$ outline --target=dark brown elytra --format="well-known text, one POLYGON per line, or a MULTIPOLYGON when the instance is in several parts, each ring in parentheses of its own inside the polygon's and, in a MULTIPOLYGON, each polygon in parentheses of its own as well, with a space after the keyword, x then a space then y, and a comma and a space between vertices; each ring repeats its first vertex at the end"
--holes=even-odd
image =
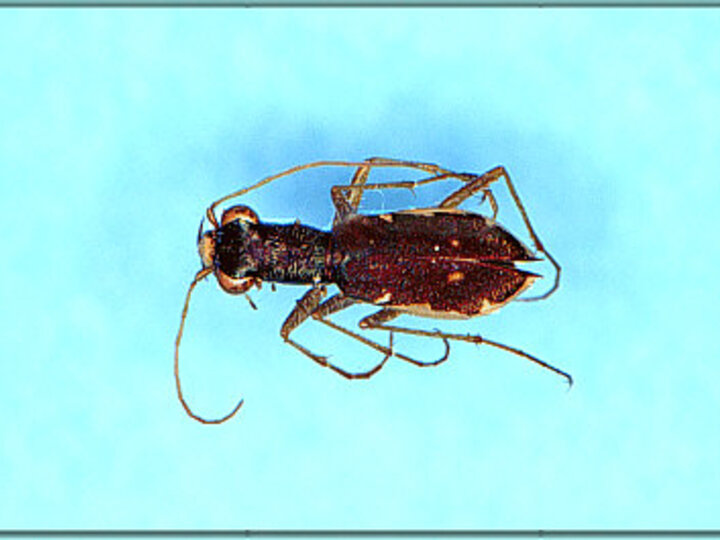
POLYGON ((174 370, 178 397, 189 417, 206 424, 219 424, 233 417, 243 404, 242 399, 228 415, 211 421, 194 414, 183 397, 179 375, 179 349, 192 291, 201 280, 213 273, 222 289, 231 294, 243 294, 263 281, 310 286, 283 323, 279 334, 286 342, 317 363, 349 379, 366 379, 377 373, 392 356, 421 367, 435 366, 448 359, 451 340, 491 345, 527 359, 566 378, 572 384, 571 375, 519 349, 475 335, 466 335, 409 328, 386 324, 402 314, 436 318, 466 319, 491 313, 515 299, 528 301, 546 298, 559 286, 560 266, 539 240, 505 168, 499 166, 483 174, 458 173, 427 163, 373 157, 361 162, 321 161, 293 167, 226 196, 213 203, 205 213, 213 229, 198 234, 198 248, 203 266, 188 288, 175 345, 174 370), (262 223, 254 211, 245 206, 234 206, 224 211, 219 223, 214 213, 217 206, 283 177, 317 167, 356 167, 351 183, 330 188, 335 211, 332 230, 327 232, 298 223, 287 225, 262 223), (383 359, 370 370, 352 374, 294 341, 289 334, 310 317, 384 354, 383 359), (435 207, 364 216, 357 211, 365 190, 412 188, 451 178, 464 183, 435 207), (536 249, 532 251, 497 222, 497 202, 489 186, 503 178, 536 249), (393 335, 397 333, 443 339, 446 354, 431 363, 417 360, 393 350, 393 335), (383 346, 329 320, 329 316, 354 304, 370 304, 382 308, 358 322, 360 328, 388 331, 389 346, 383 346), (540 276, 519 268, 516 264, 537 261, 541 253, 557 270, 552 288, 538 297, 517 298, 540 276), (383 167, 421 171, 428 176, 417 180, 367 183, 370 170, 383 167), (490 202, 493 217, 458 209, 459 205, 478 192, 490 202), (335 285, 340 291, 325 300, 328 285, 335 285))

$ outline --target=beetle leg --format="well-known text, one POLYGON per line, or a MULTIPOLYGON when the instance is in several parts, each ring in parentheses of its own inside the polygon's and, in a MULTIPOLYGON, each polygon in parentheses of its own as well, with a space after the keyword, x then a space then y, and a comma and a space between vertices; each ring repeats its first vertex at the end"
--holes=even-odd
POLYGON ((422 170, 436 174, 450 172, 434 164, 383 158, 371 158, 361 162, 353 161, 340 161, 326 160, 313 162, 295 166, 262 179, 247 187, 240 189, 222 197, 211 204, 206 211, 206 216, 216 230, 219 226, 214 210, 221 204, 231 199, 239 197, 279 179, 310 169, 324 167, 347 167, 372 168, 376 167, 395 168, 412 168, 422 170))
POLYGON ((324 286, 310 288, 297 302, 296 305, 286 319, 281 327, 280 334, 284 341, 297 349, 304 354, 312 359, 323 366, 328 360, 324 357, 318 356, 289 338, 290 333, 303 323, 320 304, 327 291, 324 286))
POLYGON ((385 354, 384 358, 375 366, 368 371, 356 373, 352 373, 328 363, 328 367, 332 369, 337 373, 349 379, 368 379, 379 371, 393 354, 393 335, 391 331, 389 341, 389 348, 385 348, 374 342, 333 322, 326 318, 330 315, 358 303, 358 301, 342 294, 336 294, 320 305, 311 315, 314 319, 347 336, 353 338, 374 349, 385 354))
POLYGON ((497 220, 497 216, 499 209, 496 199, 492 191, 488 188, 483 189, 483 194, 480 202, 481 206, 487 198, 490 205, 493 213, 491 219, 493 223, 497 220))
POLYGON ((493 169, 481 175, 470 174, 466 174, 466 184, 446 197, 438 206, 440 208, 455 208, 461 204, 466 200, 480 191, 482 191, 487 194, 490 185, 495 182, 506 173, 504 167, 500 166, 493 169))
POLYGON ((362 187, 367 183, 367 179, 370 171, 370 166, 359 167, 354 175, 350 185, 358 187, 359 189, 352 190, 346 198, 351 213, 356 213, 363 195, 363 191, 362 187))
MULTIPOLYGON (((447 340, 452 340, 473 343, 478 345, 483 344, 487 344, 524 358, 565 378, 572 387, 573 380, 570 374, 527 353, 519 349, 494 341, 484 338, 479 335, 472 335, 454 334, 437 331, 430 331, 380 324, 374 326, 368 326, 368 328, 379 329, 399 333, 441 339, 445 340, 447 345, 447 340)), ((383 310, 374 315, 379 315, 387 310, 383 310)))
MULTIPOLYGON (((341 221, 349 215, 356 213, 362 198, 371 168, 375 166, 399 165, 404 167, 413 168, 418 168, 430 172, 434 172, 441 169, 436 165, 385 158, 373 157, 365 160, 368 165, 358 167, 349 185, 331 186, 331 198, 336 209, 336 213, 334 219, 334 223, 341 221)), ((394 187, 407 187, 403 185, 394 187)))
POLYGON ((364 160, 374 166, 397 166, 422 170, 436 175, 439 174, 450 173, 452 172, 433 163, 421 162, 381 157, 372 157, 364 160))
POLYGON ((336 294, 320 304, 317 309, 312 312, 312 317, 317 320, 322 319, 358 303, 359 301, 342 294, 336 294))
POLYGON ((370 168, 369 166, 362 166, 357 169, 351 181, 350 185, 357 189, 348 190, 344 189, 350 186, 331 186, 331 197, 336 210, 335 216, 333 222, 335 224, 343 220, 348 216, 356 212, 362 198, 363 191, 362 187, 366 183, 370 168))
MULTIPOLYGON (((398 317, 402 312, 386 308, 379 311, 364 318, 359 322, 359 326, 364 329, 384 329, 390 331, 392 336, 393 331, 383 324, 390 321, 398 317)), ((440 364, 448 359, 450 351, 450 346, 447 339, 443 338, 446 350, 444 354, 440 359, 432 361, 422 361, 414 359, 403 354, 394 352, 393 355, 403 360, 413 364, 419 367, 432 367, 440 364)))
POLYGON ((348 379, 367 379, 379 371, 393 354, 392 349, 392 332, 390 338, 390 348, 384 347, 342 327, 324 318, 326 316, 350 306, 358 301, 341 295, 335 295, 326 301, 321 303, 322 298, 327 294, 324 285, 310 290, 301 298, 282 326, 280 334, 286 342, 320 365, 328 368, 348 379), (327 357, 315 354, 289 337, 290 333, 310 317, 311 317, 334 329, 358 340, 370 347, 385 354, 383 360, 368 371, 355 373, 347 371, 329 362, 327 357))
POLYGON ((403 188, 412 190, 419 185, 455 176, 455 174, 434 164, 379 157, 372 157, 365 160, 367 165, 358 167, 349 185, 331 186, 331 197, 336 210, 334 223, 341 221, 349 215, 356 213, 365 190, 368 189, 403 188), (367 184, 367 178, 372 167, 387 167, 392 166, 423 170, 435 176, 417 181, 391 182, 385 183, 367 184))
MULTIPOLYGON (((367 166, 359 167, 349 185, 340 185, 331 187, 331 196, 336 209, 335 223, 356 212, 364 191, 369 190, 394 189, 408 189, 412 191, 419 186, 443 180, 456 178, 466 183, 473 182, 477 175, 466 173, 456 173, 433 164, 375 157, 366 159, 367 166), (382 167, 397 166, 425 171, 432 174, 432 176, 415 180, 384 182, 368 184, 367 179, 371 167, 382 167)), ((494 197, 489 189, 483 189, 484 194, 483 199, 489 196, 494 220, 497 214, 497 205, 494 197)))

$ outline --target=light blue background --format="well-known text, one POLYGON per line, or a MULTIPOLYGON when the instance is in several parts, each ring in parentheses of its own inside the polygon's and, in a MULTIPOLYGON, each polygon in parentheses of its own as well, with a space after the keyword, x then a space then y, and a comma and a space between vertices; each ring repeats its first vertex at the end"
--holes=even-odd
MULTIPOLYGON (((720 527, 720 358, 717 278, 720 158, 720 13, 714 10, 500 9, 114 10, 0 11, 0 167, 3 241, 0 326, 2 441, 0 449, 0 527, 260 528, 523 528, 720 527), (394 360, 370 382, 349 382, 315 365, 279 340, 278 329, 304 288, 256 291, 257 313, 210 282, 197 288, 181 358, 187 398, 201 415, 222 415, 241 393, 247 399, 240 416, 220 427, 205 427, 187 418, 176 400, 172 376, 173 344, 186 287, 200 264, 193 244, 204 208, 222 195, 289 166, 319 159, 357 159, 377 155, 432 161, 456 170, 481 172, 501 163, 509 168, 538 232, 565 269, 560 291, 547 302, 511 305, 493 316, 463 324, 430 321, 425 327, 477 333, 517 346, 571 372, 577 383, 569 393, 561 378, 501 351, 458 344, 445 366, 425 371, 394 360)), ((325 228, 332 217, 328 186, 347 181, 351 171, 339 170, 281 181, 245 199, 266 219, 294 219, 325 228)), ((312 323, 297 333, 299 340, 352 370, 371 365, 378 357, 312 323)), ((368 195, 363 211, 437 202, 454 186, 439 185, 410 194, 368 195)), ((401 339, 400 344, 433 358, 442 345, 401 339)), ((501 219, 522 235, 512 208, 502 197, 501 219)), ((337 319, 351 325, 369 310, 360 307, 337 319)))

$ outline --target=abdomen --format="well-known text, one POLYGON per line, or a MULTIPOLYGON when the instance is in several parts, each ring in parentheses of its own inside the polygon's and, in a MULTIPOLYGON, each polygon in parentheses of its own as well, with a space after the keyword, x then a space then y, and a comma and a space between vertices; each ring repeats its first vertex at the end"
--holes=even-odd
POLYGON ((530 250, 503 228, 478 214, 456 210, 441 210, 434 209, 401 212, 376 216, 355 215, 334 228, 335 251, 342 254, 334 279, 345 294, 362 301, 430 317, 466 318, 488 313, 502 306, 527 288, 538 275, 516 268, 515 262, 536 260, 530 250))

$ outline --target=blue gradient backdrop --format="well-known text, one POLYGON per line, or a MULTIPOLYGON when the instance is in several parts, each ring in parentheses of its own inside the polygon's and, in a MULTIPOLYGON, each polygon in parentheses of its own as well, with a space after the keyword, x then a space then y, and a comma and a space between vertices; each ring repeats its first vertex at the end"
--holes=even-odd
MULTIPOLYGON (((716 10, 431 9, 185 10, 5 10, 0 13, 0 167, 3 252, 0 279, 1 527, 266 528, 517 528, 720 527, 720 412, 717 284, 720 114, 720 13, 716 10), (200 266, 194 243, 200 216, 212 200, 283 168, 318 159, 359 159, 376 155, 434 161, 456 170, 483 171, 499 163, 508 166, 539 233, 564 268, 561 290, 546 303, 514 304, 487 318, 462 324, 431 321, 424 327, 478 333, 525 349, 573 373, 577 383, 569 393, 561 378, 501 351, 459 344, 445 366, 425 371, 395 360, 370 382, 347 382, 282 344, 277 331, 303 288, 256 291, 257 313, 210 282, 200 285, 188 321, 182 368, 188 398, 200 414, 223 415, 241 393, 247 401, 240 416, 222 427, 205 427, 186 418, 175 397, 172 375, 173 342, 187 285, 200 266)), ((350 171, 339 170, 282 181, 244 199, 264 217, 328 226, 332 216, 329 186, 347 181, 350 171)), ((297 338, 351 370, 370 366, 378 356, 311 323, 297 338)), ((437 185, 417 192, 367 196, 363 211, 429 204, 444 197, 453 186, 437 185)), ((398 345, 429 358, 442 353, 442 345, 404 339, 398 345)), ((522 236, 522 227, 505 197, 500 217, 522 236)), ((369 309, 354 308, 337 320, 351 325, 369 309)))

